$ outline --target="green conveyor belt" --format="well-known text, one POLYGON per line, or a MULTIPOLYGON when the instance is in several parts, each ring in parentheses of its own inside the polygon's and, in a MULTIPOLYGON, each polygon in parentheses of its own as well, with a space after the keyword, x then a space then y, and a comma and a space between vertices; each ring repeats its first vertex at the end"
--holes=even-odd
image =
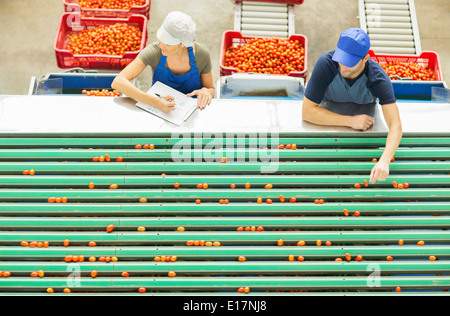
POLYGON ((196 138, 190 133, 178 135, 60 135, 0 135, 0 272, 11 272, 10 277, 0 277, 0 295, 44 295, 50 286, 58 296, 67 285, 67 278, 76 268, 80 273, 72 293, 82 295, 120 294, 127 295, 138 294, 138 288, 145 287, 148 295, 246 295, 237 293, 238 288, 249 286, 253 295, 298 295, 300 290, 323 295, 430 295, 446 295, 450 282, 450 136, 434 134, 405 135, 390 167, 390 175, 386 180, 365 186, 364 180, 369 181, 374 158, 379 159, 386 143, 385 135, 355 133, 326 136, 318 134, 282 134, 280 138, 249 134, 244 138, 225 134, 196 138), (380 271, 379 285, 370 288, 367 281, 374 268, 380 271), (20 246, 25 242, 49 242, 48 247, 20 246), (177 256, 176 262, 156 262, 154 257, 177 256), (84 262, 64 262, 68 255, 86 257, 84 262), (189 246, 191 242, 220 242, 214 246, 189 246), (92 158, 106 155, 111 156, 111 162, 94 162, 92 158), (45 270, 45 278, 32 278, 30 272, 45 270), (49 203, 50 197, 67 198, 67 203, 49 203), (153 144, 156 149, 134 149, 137 144, 153 144), (100 257, 117 257, 118 262, 99 262, 100 257), (279 144, 296 144, 296 149, 278 149, 279 144), (393 188, 394 182, 410 185, 407 189, 393 188), (261 227, 263 231, 238 231, 242 228, 261 227), (35 169, 36 175, 24 175, 23 170, 35 169), (95 279, 90 276, 92 269, 99 272, 95 279), (168 277, 168 271, 176 271, 176 277, 168 277), (121 277, 122 272, 130 272, 130 278, 121 277), (197 185, 206 183, 208 188, 197 189, 197 185), (108 225, 114 225, 114 231, 106 232, 108 225), (238 256, 245 256, 246 262, 239 262, 238 256), (110 184, 118 184, 118 189, 110 189, 110 184), (402 288, 402 293, 395 293, 396 286, 402 288), (97 262, 89 262, 88 257, 95 257, 97 262), (228 200, 228 204, 220 204, 220 200, 228 200), (92 240, 98 245, 89 247, 92 240), (301 240, 306 246, 297 246, 301 240), (294 262, 287 261, 292 254, 294 262), (305 261, 296 261, 300 255, 305 261))

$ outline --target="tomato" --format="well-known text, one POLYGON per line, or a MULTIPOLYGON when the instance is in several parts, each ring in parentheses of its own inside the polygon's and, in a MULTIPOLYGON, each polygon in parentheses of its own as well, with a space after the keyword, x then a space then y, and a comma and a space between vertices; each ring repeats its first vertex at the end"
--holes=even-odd
POLYGON ((306 245, 305 241, 299 241, 297 244, 297 246, 305 246, 306 245))
POLYGON ((108 225, 106 229, 106 230, 108 233, 112 232, 115 228, 115 226, 111 224, 112 225, 108 225))
POLYGON ((251 72, 271 74, 287 75, 293 71, 304 71, 305 49, 298 40, 271 38, 252 38, 244 44, 227 48, 224 55, 224 66, 229 67, 236 68, 238 72, 251 72))
MULTIPOLYGON (((417 63, 407 62, 389 62, 385 63, 379 63, 384 70, 389 76, 397 76, 401 78, 409 78, 413 80, 420 81, 436 81, 436 75, 434 71, 426 64, 422 65, 417 63)), ((398 80, 397 78, 393 78, 390 80, 398 80)))
POLYGON ((122 277, 126 278, 130 277, 130 274, 127 272, 123 272, 122 275, 122 277))
POLYGON ((88 185, 89 189, 94 189, 95 187, 95 183, 94 184, 93 182, 89 183, 89 187, 88 185))
POLYGON ((142 203, 146 203, 149 201, 145 198, 140 198, 139 202, 142 203))
POLYGON ((281 238, 279 241, 278 239, 277 245, 279 246, 283 246, 284 244, 284 242, 281 238))
POLYGON ((180 226, 180 227, 177 228, 177 231, 182 232, 186 231, 185 230, 185 228, 180 226))
POLYGON ((244 256, 239 256, 238 259, 239 262, 245 262, 246 261, 246 257, 244 256))
POLYGON ((345 257, 347 261, 351 261, 351 256, 348 252, 347 254, 346 252, 345 257))
MULTIPOLYGON (((137 51, 141 49, 142 31, 140 31, 138 27, 119 22, 112 25, 102 25, 89 29, 78 31, 73 31, 68 34, 68 43, 65 48, 75 55, 107 55, 122 56, 128 51, 137 51)), ((116 91, 110 92, 104 88, 102 91, 98 90, 94 90, 94 95, 101 96, 116 96, 116 91)), ((86 91, 85 95, 89 96, 92 95, 92 91, 86 91)))
POLYGON ((224 156, 221 160, 221 164, 222 162, 223 164, 227 162, 227 158, 225 157, 224 156))
POLYGON ((95 270, 91 271, 91 275, 90 273, 91 277, 92 278, 96 278, 98 276, 98 272, 95 270))
POLYGON ((272 184, 268 184, 265 186, 265 190, 266 188, 268 190, 273 188, 273 185, 272 184))
POLYGON ((177 274, 173 271, 169 271, 168 274, 169 277, 175 277, 176 275, 177 274))
POLYGON ((116 184, 111 184, 109 188, 112 189, 117 189, 118 187, 118 185, 116 184))
POLYGON ((121 1, 115 0, 89 0, 87 1, 83 0, 79 0, 78 3, 79 4, 81 8, 88 9, 108 9, 127 10, 134 6, 141 6, 145 5, 146 1, 144 0, 119 0, 121 1))
POLYGON ((138 289, 138 292, 141 293, 146 293, 147 290, 145 290, 147 289, 142 287, 138 289))

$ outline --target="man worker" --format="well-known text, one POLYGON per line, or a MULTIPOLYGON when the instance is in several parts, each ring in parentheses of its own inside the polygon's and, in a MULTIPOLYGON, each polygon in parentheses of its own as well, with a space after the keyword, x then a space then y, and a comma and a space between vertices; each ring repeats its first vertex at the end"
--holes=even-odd
POLYGON ((342 114, 332 111, 334 104, 336 108, 355 105, 360 108, 370 107, 374 108, 378 99, 386 122, 389 129, 385 149, 380 159, 371 171, 370 180, 372 184, 378 181, 385 181, 389 174, 389 168, 391 161, 395 154, 402 138, 402 126, 392 84, 389 77, 379 64, 370 59, 368 53, 370 49, 370 40, 368 36, 361 28, 350 28, 341 34, 336 50, 328 52, 321 56, 316 64, 306 87, 303 105, 303 120, 314 124, 328 126, 340 126, 349 127, 356 130, 366 131, 374 125, 375 119, 370 115, 364 114, 352 115, 342 114))

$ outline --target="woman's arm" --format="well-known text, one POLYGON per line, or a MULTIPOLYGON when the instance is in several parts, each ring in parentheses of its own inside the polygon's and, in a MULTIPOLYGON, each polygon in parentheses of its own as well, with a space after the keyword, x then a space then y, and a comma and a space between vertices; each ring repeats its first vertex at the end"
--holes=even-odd
POLYGON ((138 58, 137 58, 120 72, 114 80, 111 86, 113 89, 117 90, 126 95, 138 101, 140 101, 153 106, 166 113, 175 110, 175 103, 171 102, 169 98, 158 98, 150 95, 142 91, 133 85, 131 81, 140 75, 144 70, 147 66, 138 58))
POLYGON ((215 87, 214 85, 212 72, 209 72, 209 73, 201 75, 202 89, 198 90, 196 90, 187 95, 187 96, 191 97, 196 95, 198 98, 197 104, 198 104, 199 109, 203 110, 206 106, 210 104, 213 97, 214 99, 215 95, 215 87))

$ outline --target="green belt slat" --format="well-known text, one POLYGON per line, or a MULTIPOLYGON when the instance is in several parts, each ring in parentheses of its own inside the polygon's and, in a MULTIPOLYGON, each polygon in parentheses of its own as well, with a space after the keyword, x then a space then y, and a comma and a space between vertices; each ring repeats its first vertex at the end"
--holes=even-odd
MULTIPOLYGON (((132 289, 136 290, 141 287, 158 290, 166 289, 182 289, 186 290, 197 289, 226 290, 237 289, 243 286, 248 286, 252 290, 291 289, 364 289, 369 290, 390 289, 394 290, 399 286, 403 289, 413 288, 430 289, 446 288, 450 286, 450 277, 442 276, 379 276, 376 288, 369 287, 367 277, 310 277, 306 278, 292 277, 214 277, 209 278, 179 277, 171 278, 167 277, 153 278, 94 278, 79 278, 77 286, 72 289, 74 293, 78 290, 93 289, 107 287, 111 289, 132 289)), ((25 288, 45 291, 49 287, 56 289, 68 288, 67 278, 11 278, 0 278, 0 289, 21 289, 25 288)))
MULTIPOLYGON (((264 163, 157 163, 95 163, 91 162, 87 163, 64 163, 60 162, 56 163, 34 162, 27 163, 7 162, 9 163, 2 162, 0 165, 0 173, 21 174, 25 170, 35 169, 37 174, 74 174, 86 174, 93 173, 97 174, 108 173, 139 173, 160 174, 165 173, 169 174, 178 173, 213 174, 236 173, 260 173, 265 170, 269 171, 276 169, 278 173, 295 173, 330 172, 334 173, 365 172, 370 173, 375 164, 372 162, 309 162, 285 163, 281 162, 276 164, 264 163)), ((447 173, 450 169, 450 162, 403 162, 399 161, 390 165, 391 175, 397 172, 416 173, 444 172, 447 173)))
POLYGON ((371 216, 362 217, 304 217, 300 218, 264 217, 178 217, 172 218, 158 217, 150 218, 146 217, 130 218, 60 218, 45 217, 41 218, 2 218, 0 222, 0 229, 13 229, 17 230, 26 229, 40 230, 49 229, 92 230, 104 229, 109 225, 114 224, 116 229, 135 229, 141 225, 149 229, 175 229, 181 226, 191 229, 206 229, 213 230, 217 229, 234 230, 241 226, 262 226, 266 229, 312 229, 316 228, 343 229, 365 229, 382 228, 386 229, 401 228, 450 228, 450 216, 418 216, 414 217, 396 216, 387 217, 371 216))
MULTIPOLYGON (((210 262, 200 261, 178 262, 157 262, 150 264, 146 262, 89 263, 91 262, 76 263, 80 272, 85 275, 89 275, 91 271, 95 270, 99 272, 99 278, 104 274, 119 274, 123 272, 136 273, 148 273, 152 274, 163 273, 167 273, 174 270, 181 273, 201 273, 212 274, 245 273, 262 274, 285 273, 368 273, 368 266, 375 266, 384 273, 437 273, 450 272, 450 260, 430 262, 424 265, 424 260, 418 260, 406 262, 402 261, 394 262, 367 261, 361 262, 326 262, 316 261, 294 262, 264 262, 258 261, 236 262, 210 262)), ((69 274, 73 272, 68 268, 68 264, 63 262, 42 262, 38 263, 34 262, 27 263, 18 261, 19 262, 0 262, 0 271, 8 271, 15 275, 20 274, 28 274, 33 271, 44 270, 47 276, 53 273, 57 274, 64 273, 69 274)))
MULTIPOLYGON (((305 257, 306 261, 318 259, 324 259, 333 260, 338 257, 344 259, 346 253, 350 254, 354 260, 356 256, 361 255, 367 260, 380 260, 380 263, 387 262, 386 257, 391 255, 396 263, 399 259, 425 259, 427 264, 432 262, 428 260, 431 255, 438 257, 438 263, 450 258, 450 245, 442 246, 431 245, 419 246, 415 245, 393 246, 319 246, 312 245, 316 242, 309 241, 309 246, 285 246, 281 247, 275 246, 234 246, 214 247, 160 246, 156 247, 142 246, 122 246, 118 247, 106 246, 89 247, 85 246, 69 247, 60 247, 52 246, 52 241, 49 248, 34 248, 15 246, 0 246, 0 259, 15 260, 26 258, 27 260, 58 260, 62 262, 67 255, 84 255, 86 259, 92 256, 98 258, 102 256, 107 257, 117 256, 121 260, 146 260, 141 264, 153 265, 155 256, 178 256, 178 260, 238 260, 238 256, 244 256, 249 260, 286 260, 291 255, 297 256, 301 255, 305 257)), ((36 263, 35 261, 30 261, 29 264, 36 263)), ((427 265, 422 261, 422 265, 427 265)))
MULTIPOLYGON (((401 199, 412 200, 450 200, 450 189, 412 189, 402 190, 392 189, 299 189, 293 190, 289 189, 283 190, 279 189, 265 190, 216 190, 212 189, 204 190, 136 190, 132 189, 128 190, 112 189, 86 190, 82 189, 76 190, 71 190, 57 189, 49 191, 44 189, 31 189, 27 190, 13 189, 0 189, 0 201, 46 201, 51 197, 66 197, 71 201, 92 201, 105 200, 114 201, 123 200, 128 201, 132 200, 139 201, 143 196, 149 200, 161 200, 192 201, 193 203, 198 199, 206 201, 215 201, 219 202, 220 199, 226 199, 238 201, 255 201, 259 197, 265 200, 272 199, 276 204, 279 200, 279 196, 282 195, 286 198, 294 197, 299 201, 309 201, 317 199, 362 200, 397 200, 401 199)), ((223 205, 224 208, 229 205, 223 205)))
MULTIPOLYGON (((201 158, 206 161, 214 160, 220 162, 223 157, 248 160, 251 156, 254 160, 267 157, 270 152, 270 157, 277 156, 280 160, 293 159, 318 159, 322 160, 357 159, 368 159, 379 158, 383 153, 383 149, 375 150, 354 149, 304 150, 235 150, 217 149, 211 152, 207 150, 182 150, 178 151, 166 150, 84 150, 78 149, 67 150, 63 149, 57 150, 41 150, 25 149, 21 150, 7 149, 0 149, 0 160, 81 160, 92 161, 93 157, 98 157, 107 154, 113 159, 121 157, 127 160, 166 160, 170 161, 175 157, 181 156, 188 159, 201 158)), ((450 150, 446 149, 432 149, 428 148, 427 150, 409 149, 399 149, 394 156, 399 159, 450 159, 450 150)))
POLYGON ((18 244, 22 241, 45 241, 62 244, 64 240, 69 239, 74 245, 86 245, 91 241, 95 241, 99 244, 146 244, 172 244, 185 245, 187 241, 192 240, 218 241, 222 243, 231 244, 235 243, 242 244, 251 243, 276 245, 279 239, 283 239, 286 244, 295 244, 302 240, 306 242, 315 244, 317 240, 330 241, 336 244, 347 243, 396 243, 401 239, 408 243, 416 243, 421 240, 433 243, 447 243, 450 239, 450 233, 445 230, 400 230, 396 231, 363 231, 359 232, 349 231, 334 232, 330 231, 313 232, 309 231, 295 232, 239 232, 235 231, 229 232, 147 232, 114 232, 110 233, 62 232, 32 232, 22 231, 18 234, 13 232, 0 232, 0 243, 18 244))
MULTIPOLYGON (((163 138, 159 137, 143 138, 84 138, 80 137, 72 138, 56 138, 52 137, 46 138, 17 138, 0 138, 0 147, 29 147, 33 148, 40 147, 110 147, 119 147, 132 148, 138 144, 153 144, 156 146, 173 146, 180 143, 197 145, 195 144, 207 145, 212 142, 216 143, 220 143, 218 138, 210 138, 206 137, 197 139, 193 138, 163 138)), ((297 144, 297 146, 362 146, 366 147, 371 146, 384 146, 386 143, 386 138, 355 137, 335 138, 318 136, 313 138, 295 137, 280 137, 278 141, 281 144, 297 144)), ((409 137, 405 136, 401 141, 400 146, 449 146, 450 142, 450 137, 409 137)), ((226 145, 227 140, 233 144, 249 144, 265 142, 272 145, 272 140, 277 141, 268 135, 267 139, 261 141, 254 138, 249 138, 241 139, 232 137, 228 140, 224 136, 222 144, 226 145)))
MULTIPOLYGON (((225 175, 211 176, 207 175, 201 176, 95 176, 95 179, 91 176, 0 176, 0 186, 9 187, 23 186, 26 187, 36 186, 47 187, 79 187, 84 188, 88 187, 89 183, 94 182, 97 187, 108 187, 112 183, 133 187, 142 186, 149 187, 166 187, 173 188, 174 183, 179 183, 182 188, 196 187, 197 184, 204 183, 208 183, 209 187, 219 187, 224 186, 229 188, 231 184, 235 184, 239 188, 243 188, 246 182, 251 183, 253 187, 263 187, 267 184, 273 184, 275 188, 279 186, 352 186, 356 183, 362 184, 367 177, 355 175, 318 175, 296 176, 291 175, 281 176, 277 175, 271 176, 223 176, 225 175)), ((395 181, 399 183, 408 183, 412 186, 450 186, 450 175, 397 175, 390 176, 384 181, 380 181, 370 186, 385 186, 392 187, 392 182, 395 181)))
POLYGON ((248 204, 236 203, 230 204, 225 207, 217 203, 204 203, 197 205, 190 203, 166 203, 162 204, 156 203, 126 203, 122 204, 106 203, 89 203, 77 204, 71 203, 65 204, 33 203, 0 203, 0 216, 19 216, 74 215, 114 216, 159 215, 276 215, 282 214, 287 215, 342 215, 345 208, 350 212, 360 211, 362 215, 389 215, 446 214, 450 214, 450 204, 443 202, 425 202, 415 203, 391 202, 375 203, 371 202, 361 203, 328 203, 321 205, 316 205, 312 202, 302 203, 278 203, 270 205, 266 204, 246 203, 248 204))

